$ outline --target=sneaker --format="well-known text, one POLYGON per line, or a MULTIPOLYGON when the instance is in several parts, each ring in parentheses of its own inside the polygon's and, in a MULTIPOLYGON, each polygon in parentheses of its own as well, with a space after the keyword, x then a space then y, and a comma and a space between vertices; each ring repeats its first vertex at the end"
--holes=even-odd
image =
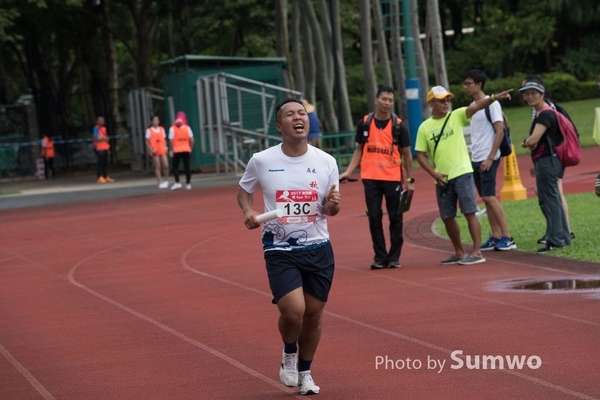
POLYGON ((158 185, 159 190, 160 189, 164 189, 168 188, 169 184, 169 182, 168 181, 164 181, 162 182, 158 185))
POLYGON ((498 250, 503 251, 515 249, 517 248, 517 246, 513 238, 511 237, 502 237, 498 242, 494 248, 494 250, 498 250))
POLYGON ((398 262, 389 262, 388 264, 388 268, 400 268, 401 266, 402 265, 398 262))
POLYGON ((115 182, 114 179, 111 178, 107 176, 106 178, 106 182, 109 183, 113 183, 115 182))
POLYGON ((381 263, 377 262, 375 262, 371 264, 370 269, 373 270, 384 269, 385 267, 386 266, 381 263))
POLYGON ((287 353, 283 352, 281 365, 279 373, 281 383, 286 386, 291 387, 298 385, 297 357, 297 353, 287 353))
POLYGON ((546 240, 544 236, 543 238, 538 239, 537 242, 539 244, 546 244, 546 240))
POLYGON ((595 181, 595 192, 596 196, 600 197, 600 173, 599 173, 596 178, 595 181))
POLYGON ((462 258, 455 255, 453 255, 448 258, 444 260, 440 261, 441 266, 442 265, 445 265, 458 264, 458 263, 462 258))
POLYGON ((543 247, 537 250, 536 253, 541 254, 547 253, 549 251, 553 250, 557 248, 556 246, 550 245, 546 243, 547 244, 543 247))
POLYGON ((318 394, 320 390, 320 387, 316 385, 311 375, 310 370, 306 371, 302 371, 298 373, 298 386, 300 389, 300 394, 303 395, 318 394))
POLYGON ((106 183, 108 181, 103 177, 98 177, 97 179, 97 183, 102 184, 106 183))
POLYGON ((485 243, 480 246, 480 250, 482 251, 493 250, 498 243, 499 243, 501 239, 497 239, 492 236, 490 236, 490 237, 485 243))
POLYGON ((458 260, 458 264, 463 265, 472 265, 482 263, 486 261, 483 257, 473 256, 474 255, 469 255, 459 261, 458 260))
POLYGON ((186 190, 191 190, 192 187, 191 184, 186 184, 186 190))
POLYGON ((182 186, 179 182, 175 183, 171 186, 170 190, 176 190, 181 188, 182 186))
POLYGON ((575 232, 570 232, 570 237, 572 240, 576 238, 575 234, 573 233, 575 232))

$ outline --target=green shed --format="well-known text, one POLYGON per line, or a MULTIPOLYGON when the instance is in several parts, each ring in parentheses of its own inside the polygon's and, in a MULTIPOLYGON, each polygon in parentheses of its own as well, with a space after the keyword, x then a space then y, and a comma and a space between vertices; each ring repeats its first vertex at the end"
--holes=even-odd
POLYGON ((165 104, 165 121, 170 127, 177 112, 182 111, 186 113, 188 122, 194 133, 195 141, 191 162, 193 170, 224 170, 228 173, 231 168, 238 172, 249 156, 246 152, 260 150, 273 144, 278 135, 274 128, 274 104, 286 96, 298 97, 302 94, 283 87, 283 72, 286 65, 286 58, 255 58, 223 57, 196 55, 185 55, 161 63, 163 93, 165 104))

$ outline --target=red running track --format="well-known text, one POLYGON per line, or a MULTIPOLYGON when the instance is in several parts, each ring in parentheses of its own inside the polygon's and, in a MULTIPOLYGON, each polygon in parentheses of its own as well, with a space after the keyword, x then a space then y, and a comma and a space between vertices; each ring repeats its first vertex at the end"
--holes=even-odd
MULTIPOLYGON (((258 231, 246 231, 236 204, 234 185, 210 189, 1 212, 0 263, 0 399, 275 399, 299 397, 297 390, 284 387, 277 381, 281 347, 276 327, 277 309, 270 302, 258 231)), ((489 255, 486 264, 471 266, 441 266, 437 263, 448 254, 450 243, 430 233, 436 211, 433 189, 420 169, 417 173, 417 198, 405 220, 405 244, 399 270, 370 271, 371 251, 361 183, 342 185, 343 212, 329 222, 338 267, 324 321, 324 335, 313 365, 313 376, 322 389, 321 399, 526 399, 600 399, 600 312, 600 297, 593 293, 533 293, 501 290, 504 281, 522 278, 600 275, 600 265, 514 252, 489 255), (477 369, 461 368, 451 353, 462 350, 462 361, 479 356, 525 356, 534 368, 477 369), (390 363, 375 364, 386 357, 390 363)), ((590 162, 569 170, 564 184, 567 191, 592 191, 594 164, 600 149, 591 149, 583 156, 590 162)), ((519 159, 524 185, 531 191, 533 183, 525 173, 529 162, 519 159)))

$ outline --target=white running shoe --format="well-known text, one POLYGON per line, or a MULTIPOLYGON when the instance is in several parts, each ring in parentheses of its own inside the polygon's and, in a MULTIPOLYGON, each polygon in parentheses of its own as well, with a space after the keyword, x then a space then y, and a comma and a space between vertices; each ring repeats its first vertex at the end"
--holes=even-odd
POLYGON ((286 386, 291 387, 295 387, 298 383, 297 358, 297 353, 291 353, 289 354, 284 352, 282 356, 282 360, 280 369, 279 374, 281 383, 286 386))
POLYGON ((191 184, 186 184, 186 190, 191 190, 192 187, 191 184))
POLYGON ((179 183, 175 183, 171 186, 170 190, 176 190, 181 188, 183 186, 179 183))
POLYGON ((302 371, 298 373, 299 378, 298 379, 298 385, 300 389, 300 394, 303 395, 318 394, 320 390, 320 387, 316 385, 311 375, 311 371, 309 370, 307 371, 302 371))
POLYGON ((162 182, 158 185, 159 189, 167 189, 169 185, 169 182, 168 181, 164 181, 162 182))

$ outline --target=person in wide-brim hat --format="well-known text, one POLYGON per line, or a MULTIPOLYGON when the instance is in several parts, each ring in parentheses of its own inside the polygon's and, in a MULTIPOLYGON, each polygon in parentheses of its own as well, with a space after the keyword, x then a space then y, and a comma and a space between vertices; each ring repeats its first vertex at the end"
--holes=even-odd
POLYGON ((315 112, 315 106, 311 104, 305 99, 303 99, 302 102, 303 105, 306 110, 308 114, 315 112))

